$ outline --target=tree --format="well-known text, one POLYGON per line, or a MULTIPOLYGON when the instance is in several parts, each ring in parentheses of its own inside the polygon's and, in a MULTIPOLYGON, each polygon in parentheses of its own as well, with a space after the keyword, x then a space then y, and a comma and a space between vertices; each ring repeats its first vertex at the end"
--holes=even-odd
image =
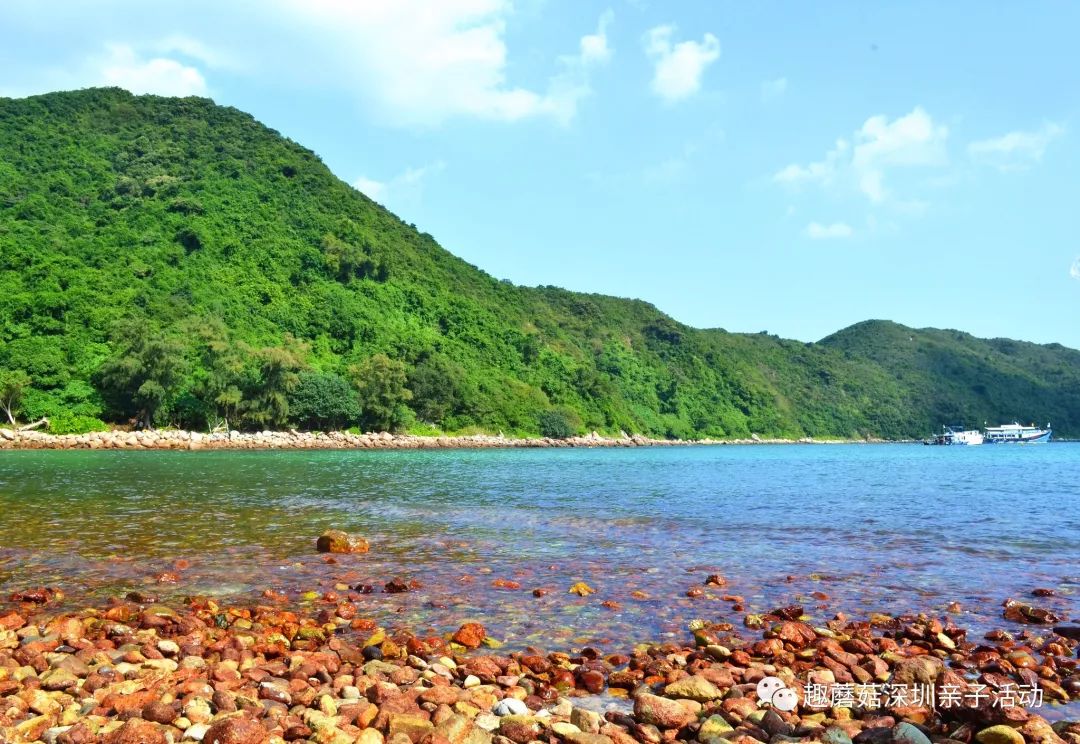
POLYGON ((370 357, 363 362, 349 367, 349 374, 357 390, 361 411, 361 421, 366 430, 392 431, 399 428, 407 413, 405 403, 413 397, 407 386, 406 364, 380 353, 370 357))
POLYGON ((20 409, 23 396, 31 382, 30 377, 23 370, 12 370, 0 369, 0 407, 12 425, 16 424, 16 415, 20 409))
POLYGON ((114 335, 114 343, 120 350, 102 365, 96 378, 103 395, 119 410, 135 414, 141 426, 148 429, 153 428, 155 415, 178 390, 184 376, 185 362, 185 347, 178 341, 160 332, 149 329, 144 322, 134 321, 122 325, 114 335))
POLYGON ((304 359, 308 350, 308 345, 288 336, 284 345, 276 347, 266 347, 256 352, 255 356, 259 369, 259 377, 253 394, 245 406, 248 418, 258 424, 280 426, 286 423, 289 416, 289 395, 296 387, 300 379, 299 374, 306 366, 304 359))
POLYGON ((408 386, 412 396, 411 406, 420 420, 440 424, 450 414, 460 407, 462 400, 461 390, 466 376, 465 369, 445 356, 437 353, 429 356, 416 365, 408 375, 408 386))
POLYGON ((360 409, 355 391, 346 379, 337 374, 317 372, 301 372, 296 387, 288 395, 290 419, 303 428, 324 430, 337 429, 360 418, 360 409))
MULTIPOLYGON (((224 323, 215 318, 203 321, 198 334, 202 343, 200 377, 195 386, 195 393, 203 401, 203 405, 217 416, 226 429, 230 429, 230 420, 234 425, 239 421, 244 402, 244 387, 247 368, 245 360, 251 353, 250 347, 241 342, 235 342, 224 323)), ((212 429, 217 422, 208 422, 212 429)))

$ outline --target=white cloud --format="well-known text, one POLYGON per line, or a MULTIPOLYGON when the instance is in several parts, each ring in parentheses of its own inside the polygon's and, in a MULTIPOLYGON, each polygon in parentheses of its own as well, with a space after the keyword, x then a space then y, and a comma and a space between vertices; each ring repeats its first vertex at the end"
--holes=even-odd
POLYGON ((608 9, 600 16, 597 32, 582 37, 579 44, 581 61, 586 62, 608 63, 614 52, 608 43, 607 30, 615 18, 613 10, 608 9))
POLYGON ((315 81, 343 85, 365 100, 375 113, 390 123, 411 126, 432 126, 461 115, 508 122, 546 115, 565 123, 575 116, 579 102, 590 94, 589 76, 593 68, 607 62, 613 54, 606 32, 614 16, 610 10, 601 15, 596 32, 580 38, 576 54, 560 57, 544 92, 507 83, 508 50, 503 36, 512 7, 508 0, 365 0, 277 0, 277 6, 285 10, 285 22, 308 27, 321 40, 307 64, 315 81))
POLYGON ((999 137, 972 142, 968 146, 968 153, 974 159, 1002 170, 1020 170, 1041 161, 1050 142, 1065 133, 1064 127, 1056 123, 1048 122, 1036 131, 1013 131, 999 137))
POLYGON ((365 176, 361 176, 354 180, 352 184, 354 188, 360 191, 374 201, 381 203, 387 190, 387 183, 384 181, 378 181, 365 176))
POLYGON ((645 53, 654 62, 654 74, 651 85, 653 91, 668 103, 673 103, 691 96, 700 90, 703 74, 707 67, 719 59, 721 50, 719 40, 711 33, 704 34, 702 41, 686 41, 673 43, 675 25, 662 25, 650 29, 644 38, 645 53))
POLYGON ((1074 279, 1080 280, 1080 255, 1074 261, 1070 267, 1070 276, 1074 279))
POLYGON ((936 124, 926 111, 917 106, 910 113, 891 121, 884 114, 868 118, 854 134, 851 141, 841 138, 822 160, 804 165, 792 164, 774 174, 774 182, 790 185, 813 183, 825 188, 845 186, 855 188, 875 204, 886 201, 890 196, 885 184, 886 175, 891 169, 940 166, 947 163, 946 143, 949 131, 944 125, 936 124))
POLYGON ((201 72, 196 68, 166 57, 145 58, 128 45, 120 44, 108 44, 106 57, 92 59, 89 64, 89 76, 95 84, 121 87, 137 94, 149 93, 168 96, 206 95, 207 89, 206 82, 201 72))
POLYGON ((402 209, 415 208, 422 200, 424 186, 427 179, 445 170, 445 161, 439 160, 421 167, 409 167, 389 180, 381 181, 365 176, 360 176, 353 181, 352 185, 374 201, 393 209, 402 209))
POLYGON ((245 68, 233 54, 211 47, 197 39, 181 34, 173 34, 148 45, 157 54, 169 55, 176 54, 195 60, 212 69, 221 69, 240 70, 245 68))
POLYGON ((786 77, 781 77, 773 80, 769 80, 761 82, 761 100, 767 103, 778 99, 783 96, 787 89, 788 82, 786 77))
POLYGON ((836 239, 845 239, 853 236, 853 230, 851 226, 843 222, 836 222, 826 225, 821 224, 817 222, 810 222, 804 230, 806 236, 813 240, 836 239))

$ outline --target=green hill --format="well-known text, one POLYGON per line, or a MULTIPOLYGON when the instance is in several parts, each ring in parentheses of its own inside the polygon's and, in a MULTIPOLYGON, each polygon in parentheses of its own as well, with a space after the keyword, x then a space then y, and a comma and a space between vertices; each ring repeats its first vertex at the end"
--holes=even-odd
POLYGON ((510 434, 597 429, 677 437, 771 435, 919 437, 946 420, 1050 419, 1062 434, 1080 435, 1080 351, 1001 340, 983 341, 951 331, 914 331, 888 323, 861 323, 815 344, 686 327, 645 302, 502 283, 445 251, 434 241, 333 176, 316 155, 238 111, 203 100, 134 96, 114 88, 0 100, 0 403, 15 403, 20 419, 52 418, 55 431, 137 419, 198 429, 226 419, 231 427, 340 426, 502 430, 510 434))

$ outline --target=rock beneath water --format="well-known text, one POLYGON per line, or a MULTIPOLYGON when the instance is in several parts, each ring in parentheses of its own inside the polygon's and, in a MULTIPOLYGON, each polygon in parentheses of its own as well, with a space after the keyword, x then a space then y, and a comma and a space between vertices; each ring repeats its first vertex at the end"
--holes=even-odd
POLYGON ((319 552, 330 553, 366 553, 370 550, 368 541, 361 537, 352 535, 340 530, 328 530, 318 538, 316 546, 319 552))
POLYGON ((892 740, 893 744, 931 744, 930 739, 919 728, 912 724, 907 722, 901 722, 892 728, 892 740))
POLYGON ((470 649, 476 649, 482 644, 486 634, 486 629, 479 623, 473 622, 469 622, 462 625, 453 635, 452 640, 470 649))
POLYGON ((521 701, 515 698, 508 698, 501 700, 492 707, 492 713, 501 717, 514 715, 519 716, 527 716, 530 712, 527 706, 521 701))
POLYGON ((654 725, 662 729, 679 729, 696 720, 696 716, 686 707, 676 701, 647 693, 642 693, 636 696, 634 706, 634 715, 639 722, 654 725))
POLYGON ((1009 598, 1004 604, 1003 617, 1014 622, 1037 624, 1051 624, 1060 622, 1061 618, 1049 610, 1032 606, 1009 598))
POLYGON ((976 740, 982 744, 1024 744, 1025 740, 1022 734, 1018 731, 1006 725, 996 725, 983 729, 976 734, 976 740))
POLYGON ((724 694, 705 677, 700 675, 695 675, 675 681, 664 688, 664 695, 671 698, 680 698, 692 700, 702 703, 706 703, 721 698, 724 694))
POLYGON ((1080 625, 1076 626, 1063 626, 1055 626, 1053 631, 1060 636, 1074 640, 1080 640, 1080 625))

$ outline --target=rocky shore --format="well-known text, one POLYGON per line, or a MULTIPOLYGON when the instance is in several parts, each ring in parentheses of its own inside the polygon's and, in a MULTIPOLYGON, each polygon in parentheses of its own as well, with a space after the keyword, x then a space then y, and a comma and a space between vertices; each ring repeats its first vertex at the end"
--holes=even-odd
POLYGON ((543 438, 511 438, 499 435, 433 436, 381 433, 266 431, 249 433, 236 431, 210 434, 175 430, 125 431, 94 432, 85 434, 55 435, 43 432, 0 428, 0 449, 73 449, 152 450, 299 449, 451 449, 496 448, 621 447, 647 447, 736 444, 784 444, 835 443, 831 440, 750 438, 734 440, 664 440, 635 435, 607 438, 596 433, 563 439, 543 438))
POLYGON ((785 744, 807 740, 829 744, 1080 744, 1080 721, 1051 723, 1038 712, 1080 695, 1077 627, 1031 628, 1016 632, 994 631, 977 640, 952 623, 923 616, 874 616, 858 623, 839 615, 820 627, 807 622, 800 607, 779 608, 766 615, 745 616, 743 626, 695 621, 684 643, 643 644, 620 651, 579 648, 563 652, 534 649, 499 655, 481 623, 469 622, 438 635, 386 630, 358 615, 349 587, 343 585, 300 615, 267 598, 265 606, 220 606, 209 599, 191 598, 184 606, 166 607, 134 594, 97 608, 59 615, 47 612, 51 589, 18 592, 0 612, 0 741, 9 744, 165 744, 190 740, 207 744, 277 744, 302 740, 324 744, 611 744, 785 744), (1025 702, 1015 689, 1039 692, 1025 702))

